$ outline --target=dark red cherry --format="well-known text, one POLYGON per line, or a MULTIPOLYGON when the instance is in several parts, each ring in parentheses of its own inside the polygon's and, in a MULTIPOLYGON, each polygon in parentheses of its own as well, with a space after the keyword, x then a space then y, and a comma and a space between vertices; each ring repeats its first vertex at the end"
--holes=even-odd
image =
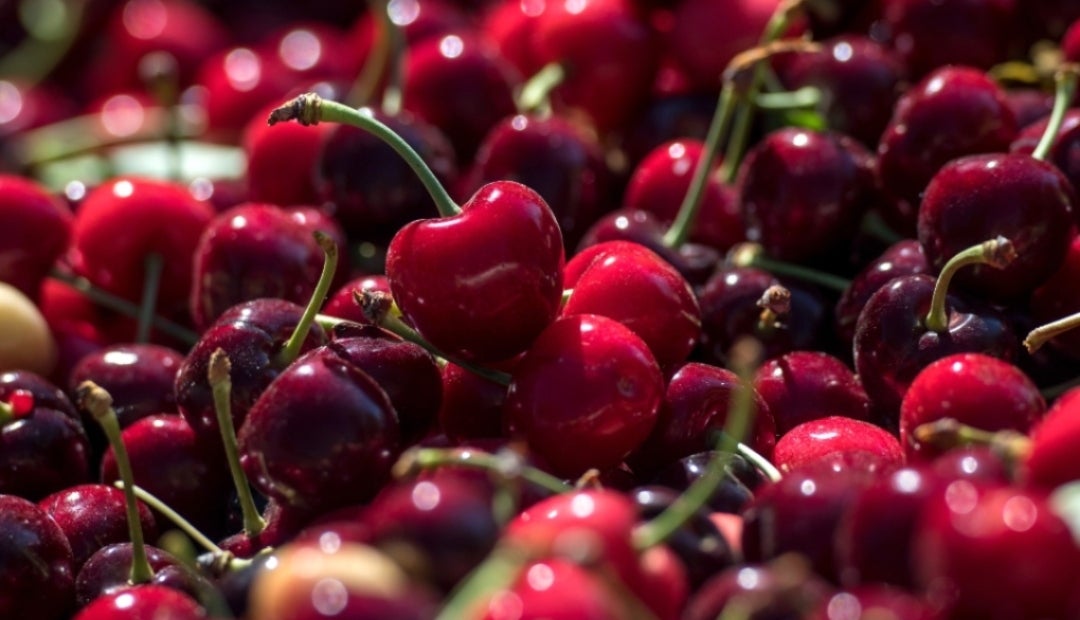
POLYGON ((961 478, 999 484, 1011 484, 1014 479, 1014 467, 1008 462, 1009 457, 995 446, 974 444, 969 446, 959 446, 951 449, 931 461, 930 466, 934 473, 950 480, 961 478))
POLYGON ((482 438, 496 438, 504 436, 503 408, 507 391, 507 387, 452 363, 447 363, 441 367, 442 389, 442 398, 438 416, 439 426, 450 439, 457 441, 482 438))
POLYGON ((159 585, 147 584, 132 588, 120 590, 99 597, 80 610, 74 620, 160 620, 164 618, 171 620, 202 620, 209 617, 205 609, 191 597, 173 588, 159 585))
MULTIPOLYGON (((220 531, 223 525, 228 484, 224 469, 216 451, 201 443, 192 427, 181 416, 161 414, 140 418, 121 433, 134 473, 135 484, 149 492, 189 520, 202 531, 212 534, 220 531)), ((111 448, 105 452, 101 467, 101 481, 110 485, 120 478, 115 456, 111 448)), ((157 516, 156 521, 163 522, 164 516, 157 516)))
POLYGON ((331 126, 304 127, 298 124, 271 128, 265 121, 272 109, 268 107, 253 116, 244 127, 241 141, 246 157, 246 186, 249 201, 285 206, 317 204, 318 196, 312 172, 325 135, 331 126))
POLYGON ((475 34, 460 32, 426 40, 410 49, 404 70, 403 103, 405 109, 438 128, 448 137, 461 161, 469 161, 484 137, 497 122, 515 113, 514 90, 520 86, 521 78, 516 69, 497 53, 490 43, 475 34))
MULTIPOLYGON (((1080 311, 1080 297, 1078 289, 1074 284, 1080 276, 1080 237, 1074 237, 1067 253, 1059 269, 1030 295, 1030 319, 1036 325, 1043 325, 1066 317, 1080 311)), ((1047 341, 1048 349, 1069 359, 1077 359, 1080 354, 1080 332, 1074 329, 1060 333, 1047 341)))
POLYGON ((890 246, 880 256, 869 263, 855 276, 836 304, 834 312, 836 331, 844 344, 850 345, 853 340, 858 316, 872 295, 894 278, 930 272, 930 267, 922 247, 916 240, 901 240, 890 246))
POLYGON ((13 495, 36 501, 51 493, 72 485, 88 481, 91 477, 90 468, 90 444, 83 426, 79 419, 67 411, 51 406, 47 398, 38 400, 34 392, 19 385, 19 381, 5 382, 0 391, 0 493, 13 495))
POLYGON ((837 415, 865 421, 872 421, 870 401, 854 372, 841 360, 824 352, 812 351, 794 351, 778 357, 766 360, 755 373, 754 387, 766 404, 776 423, 776 431, 782 435, 798 424, 819 418, 837 415))
POLYGON ((543 117, 520 114, 499 121, 485 137, 476 154, 466 185, 467 194, 488 182, 505 179, 519 182, 535 190, 552 207, 563 234, 565 247, 575 247, 584 231, 603 213, 611 209, 616 177, 605 159, 605 154, 597 138, 578 125, 558 116, 543 117))
POLYGON ((931 179, 943 165, 952 160, 966 155, 1007 151, 1017 132, 1016 120, 1001 88, 981 71, 967 67, 944 67, 929 74, 900 98, 878 145, 877 169, 882 188, 894 199, 883 212, 893 226, 905 234, 913 231, 922 193, 931 179))
MULTIPOLYGON (((753 498, 754 490, 766 481, 764 475, 739 454, 729 454, 724 480, 716 489, 710 497, 707 506, 714 512, 739 515, 753 498)), ((721 453, 712 449, 683 457, 659 470, 650 480, 651 484, 663 486, 680 493, 685 491, 706 472, 710 462, 721 453)), ((693 571, 695 567, 689 566, 689 570, 693 571)))
POLYGON ((66 617, 74 607, 74 573, 71 547, 59 526, 41 509, 28 500, 12 495, 0 495, 0 588, 0 614, 7 618, 38 618, 52 620, 66 617))
POLYGON ((241 463, 254 486, 265 495, 281 503, 316 511, 329 509, 370 500, 389 478, 390 468, 400 449, 398 419, 389 397, 370 376, 330 349, 319 347, 302 356, 273 380, 253 405, 238 432, 241 463))
POLYGON ((508 618, 517 618, 521 620, 564 619, 614 620, 629 612, 624 604, 610 586, 604 583, 597 573, 566 559, 554 557, 531 562, 524 566, 516 579, 507 587, 495 593, 478 618, 482 620, 504 620, 508 618))
POLYGON ((750 609, 746 610, 746 620, 797 620, 803 618, 807 610, 827 599, 833 592, 833 587, 811 572, 804 559, 787 556, 788 560, 766 564, 745 564, 729 568, 713 576, 701 586, 691 598, 683 615, 684 620, 714 620, 722 615, 725 610, 746 604, 750 609))
POLYGON ((1025 484, 1035 488, 1052 489, 1069 482, 1080 479, 1080 472, 1074 452, 1076 437, 1080 436, 1080 417, 1076 414, 1080 406, 1080 390, 1073 389, 1060 396, 1030 431, 1030 445, 1026 456, 1020 464, 1020 478, 1025 484))
POLYGON ((834 620, 839 617, 849 617, 853 620, 869 620, 876 617, 889 618, 893 620, 940 620, 940 612, 924 599, 903 589, 891 587, 880 584, 870 584, 846 589, 824 600, 807 616, 808 620, 834 620))
POLYGON ((554 215, 545 201, 534 191, 510 180, 486 184, 467 201, 459 214, 437 219, 418 220, 405 226, 394 236, 387 251, 386 272, 394 298, 407 320, 431 343, 445 353, 479 362, 500 361, 522 352, 555 317, 562 295, 562 270, 564 263, 563 240, 554 215))
POLYGON ((561 317, 544 330, 514 368, 504 407, 510 434, 521 438, 560 475, 566 477, 578 476, 590 468, 606 469, 617 465, 644 441, 656 422, 663 391, 663 379, 655 358, 644 341, 624 325, 606 317, 588 314, 561 317))
POLYGON ((624 125, 648 99, 657 67, 658 40, 634 2, 627 0, 586 0, 582 2, 563 1, 548 4, 531 29, 532 56, 541 66, 559 62, 564 72, 563 80, 553 89, 552 98, 556 109, 563 105, 583 112, 602 133, 624 125))
MULTIPOLYGON (((81 607, 87 606, 100 597, 130 589, 134 584, 130 582, 133 553, 132 543, 124 542, 105 546, 98 550, 84 563, 77 576, 75 586, 76 604, 81 607)), ((188 568, 172 555, 158 548, 146 546, 146 555, 153 574, 150 581, 144 583, 161 586, 198 598, 202 589, 207 587, 209 582, 194 571, 188 568)))
POLYGON ((1076 581, 1074 567, 1080 563, 1080 549, 1065 522, 1056 514, 1042 494, 1006 486, 987 486, 961 480, 952 483, 924 509, 912 549, 913 559, 918 584, 933 604, 946 610, 950 617, 998 619, 1015 618, 1065 618, 1071 615, 1070 606, 1074 604, 1076 581))
POLYGON ((1016 366, 996 358, 981 354, 968 353, 946 356, 928 365, 913 379, 904 396, 900 416, 900 438, 908 458, 936 454, 934 447, 919 440, 915 430, 918 426, 944 418, 951 418, 961 423, 986 431, 1013 430, 1026 434, 1045 412, 1046 404, 1034 382, 1016 366))
POLYGON ((850 236, 867 205, 872 184, 871 161, 869 153, 854 141, 842 135, 822 133, 791 127, 772 132, 748 152, 740 169, 739 198, 748 240, 760 243, 768 256, 781 260, 800 261, 820 256, 850 236))
MULTIPOLYGON (((406 163, 382 140, 359 128, 347 125, 327 125, 315 164, 313 178, 319 197, 342 226, 350 240, 384 243, 401 227, 412 220, 436 215, 435 205, 422 184, 406 163)), ((454 150, 443 131, 405 110, 393 115, 372 111, 374 118, 384 123, 415 149, 444 185, 453 185, 457 180, 458 171, 454 150)))
MULTIPOLYGON (((1077 153, 1077 142, 1080 137, 1080 109, 1074 108, 1066 111, 1059 129, 1044 160, 1053 164, 1064 173, 1074 188, 1080 180, 1080 157, 1077 153)), ((1038 118, 1029 124, 1025 125, 1011 145, 1010 152, 1032 155, 1048 126, 1051 109, 1046 109, 1038 118)))
POLYGON ((32 299, 36 299, 42 282, 56 261, 67 248, 72 234, 72 216, 70 208, 40 185, 32 180, 11 174, 0 174, 0 258, 0 280, 14 286, 32 299))
POLYGON ((1079 19, 1070 24, 1061 39, 1061 50, 1065 61, 1070 62, 1080 62, 1080 24, 1080 19, 1079 19))
MULTIPOLYGON (((692 362, 684 365, 675 372, 668 381, 664 398, 657 415, 656 424, 645 443, 628 459, 635 469, 645 472, 654 471, 687 456, 710 449, 716 445, 717 435, 725 426, 733 400, 733 394, 740 382, 736 374, 724 368, 702 363, 692 362)), ((754 415, 752 430, 742 441, 767 458, 771 457, 776 439, 775 423, 768 406, 756 391, 753 395, 754 415)))
MULTIPOLYGON (((73 567, 77 573, 87 559, 101 548, 116 543, 128 541, 129 533, 124 492, 116 487, 100 484, 79 484, 56 492, 39 501, 37 505, 57 523, 71 545, 73 557, 73 567)), ((152 540, 156 538, 158 530, 155 520, 149 508, 140 502, 138 506, 140 525, 145 539, 152 540)))
POLYGON ((978 265, 957 275, 957 285, 978 296, 999 301, 1017 298, 1030 292, 1047 279, 1060 267, 1075 234, 1073 206, 1076 199, 1072 186, 1063 174, 1052 165, 1023 154, 993 155, 987 154, 961 158, 944 165, 927 187, 918 215, 918 236, 930 262, 937 269, 958 252, 980 241, 1000 235, 1005 236, 1013 243, 1018 257, 1002 270, 978 265), (1024 204, 1024 209, 1016 209, 1015 204, 1024 204))
POLYGON ((73 237, 73 268, 101 288, 130 300, 138 302, 143 291, 147 259, 151 255, 158 255, 163 263, 157 304, 164 309, 186 303, 192 280, 192 257, 200 235, 213 216, 210 206, 193 198, 187 188, 175 183, 141 178, 121 177, 100 185, 91 190, 80 205, 74 222, 73 237), (123 235, 117 235, 118 230, 125 231, 123 235))
POLYGON ((480 28, 484 35, 493 42, 502 56, 516 67, 522 76, 531 76, 543 68, 543 63, 536 57, 531 39, 538 18, 547 8, 546 2, 534 1, 525 2, 493 2, 482 12, 480 28))
POLYGON ((836 453, 847 453, 864 452, 872 454, 885 465, 901 466, 904 460, 904 452, 896 436, 880 427, 869 422, 837 415, 819 418, 800 423, 781 435, 776 443, 772 459, 774 464, 782 471, 787 471, 828 459, 836 453))
POLYGON ((91 380, 104 389, 113 397, 113 406, 122 427, 126 427, 137 419, 151 414, 176 412, 176 404, 173 389, 178 372, 185 355, 174 349, 162 345, 133 343, 112 345, 85 357, 73 368, 68 385, 72 394, 83 381, 91 380))
POLYGON ((863 36, 849 34, 835 37, 822 42, 823 50, 799 54, 781 69, 781 78, 789 88, 796 89, 809 86, 820 90, 822 98, 817 108, 825 118, 830 129, 852 137, 869 146, 876 146, 889 119, 896 100, 904 88, 905 69, 895 54, 874 40, 863 36))
POLYGON ((597 314, 614 319, 628 327, 646 342, 662 369, 670 369, 683 362, 697 343, 701 333, 700 312, 696 298, 689 284, 675 268, 647 248, 638 244, 617 241, 594 245, 567 263, 563 286, 574 290, 561 309, 560 315, 597 314), (637 300, 632 304, 625 303, 627 299, 637 300))
MULTIPOLYGON (((659 218, 665 225, 670 225, 674 220, 691 184, 691 177, 704 148, 701 141, 688 138, 667 141, 651 150, 634 168, 626 187, 622 205, 627 209, 648 211, 659 218)), ((698 217, 692 226, 690 240, 724 251, 746 239, 736 191, 731 185, 722 183, 717 175, 710 175, 706 183, 698 217)))

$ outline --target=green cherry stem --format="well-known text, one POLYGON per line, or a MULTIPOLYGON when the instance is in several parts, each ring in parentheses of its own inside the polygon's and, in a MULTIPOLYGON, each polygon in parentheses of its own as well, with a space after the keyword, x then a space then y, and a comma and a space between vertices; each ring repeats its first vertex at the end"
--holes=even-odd
POLYGON ((282 368, 292 363, 299 355, 312 326, 315 322, 318 311, 323 305, 332 285, 338 262, 338 249, 333 239, 323 231, 315 231, 313 235, 316 241, 323 251, 325 257, 321 274, 315 289, 296 327, 285 346, 278 354, 276 360, 278 367, 282 368))
POLYGON ((151 253, 144 259, 144 278, 143 293, 137 318, 137 327, 135 339, 136 343, 145 343, 149 341, 151 328, 153 324, 163 269, 163 259, 159 253, 151 253))
POLYGON ((134 478, 126 447, 122 441, 121 430, 117 416, 112 406, 113 400, 108 392, 91 381, 85 381, 76 388, 77 400, 81 408, 89 412, 101 427, 113 451, 120 479, 124 484, 125 505, 130 539, 132 546, 132 562, 129 578, 130 584, 139 584, 148 582, 153 578, 154 572, 148 561, 137 505, 137 499, 133 490, 134 478))
POLYGON ((919 425, 911 432, 914 439, 921 443, 931 445, 943 450, 947 450, 958 447, 977 445, 990 447, 995 453, 1005 458, 1007 463, 1016 464, 1030 452, 1031 441, 1025 434, 1012 430, 988 431, 964 424, 952 418, 942 418, 937 420, 919 425))
POLYGON ((563 82, 566 74, 566 70, 563 64, 558 62, 553 62, 544 66, 535 74, 527 80, 516 97, 516 107, 520 113, 534 113, 547 114, 551 112, 550 97, 551 92, 563 82))
POLYGON ((162 500, 141 487, 134 485, 130 487, 121 480, 113 482, 114 486, 127 492, 130 490, 137 498, 149 507, 162 515, 197 544, 215 556, 220 555, 231 555, 230 553, 222 549, 218 545, 162 500))
POLYGON ((1030 331, 1024 340, 1023 344, 1029 353, 1034 353, 1050 340, 1079 326, 1080 326, 1080 313, 1075 313, 1036 328, 1030 331))
POLYGON ((717 452, 710 460, 705 471, 694 483, 657 517, 637 527, 633 534, 633 546, 640 551, 662 543, 704 507, 726 475, 732 456, 750 428, 755 415, 752 384, 753 373, 761 358, 763 349, 760 342, 752 338, 743 338, 735 343, 730 356, 733 368, 741 381, 733 392, 731 409, 717 443, 717 452))
POLYGON ((572 486, 554 476, 536 468, 523 463, 518 455, 493 454, 479 450, 460 448, 412 448, 405 451, 393 467, 393 472, 396 477, 403 477, 422 471, 447 466, 472 468, 495 472, 505 478, 519 478, 542 489, 558 494, 573 490, 572 486))
POLYGON ((366 320, 371 324, 383 329, 423 348, 434 356, 448 361, 484 378, 507 387, 512 377, 507 373, 479 366, 452 356, 447 355, 439 350, 413 328, 405 323, 400 317, 400 313, 393 300, 387 293, 379 291, 354 291, 353 296, 366 320))
POLYGON ((450 595, 434 620, 458 620, 466 618, 477 618, 483 616, 483 607, 487 599, 494 594, 511 586, 530 560, 529 554, 518 547, 500 543, 485 560, 463 579, 450 595))
POLYGON ((48 2, 23 0, 20 4, 20 23, 29 34, 13 49, 0 58, 0 76, 15 76, 24 85, 34 85, 43 81, 64 58, 79 34, 86 0, 55 0, 48 2))
POLYGON ((373 117, 372 111, 368 108, 355 109, 334 101, 326 101, 314 93, 305 93, 295 98, 272 112, 268 120, 270 126, 285 121, 294 120, 303 125, 314 125, 320 122, 333 122, 351 125, 370 133, 384 142, 403 158, 418 177, 435 203, 440 214, 445 217, 455 215, 461 212, 461 207, 455 203, 434 173, 417 152, 403 139, 387 126, 373 117))
POLYGON ((387 71, 391 55, 391 42, 388 34, 387 23, 393 24, 389 17, 389 4, 387 0, 369 0, 367 4, 371 14, 375 19, 375 34, 373 44, 356 79, 346 97, 346 101, 355 106, 371 105, 380 83, 387 71))
POLYGON ((813 86, 806 86, 793 91, 768 92, 758 93, 754 99, 755 106, 759 109, 782 111, 803 108, 813 108, 820 104, 822 97, 821 89, 813 86))
POLYGON ((799 265, 771 259, 764 254, 764 249, 759 243, 745 242, 734 246, 729 252, 727 259, 730 266, 743 268, 748 267, 758 268, 780 276, 790 277, 838 292, 844 292, 849 286, 851 282, 838 276, 799 265))
POLYGON ((779 469, 764 456, 743 442, 738 442, 736 448, 736 452, 752 465, 756 469, 768 480, 772 482, 777 482, 781 480, 782 474, 779 469))
POLYGON ((223 349, 219 348, 212 353, 209 361, 208 378, 212 391, 216 415, 228 465, 239 500, 242 517, 244 533, 253 538, 265 529, 266 523, 258 511, 247 479, 240 465, 236 435, 231 409, 231 362, 223 349))
POLYGON ((1080 65, 1072 64, 1065 64, 1055 73, 1055 99, 1048 124, 1038 144, 1032 154, 1035 159, 1045 160, 1057 138, 1066 113, 1071 104, 1077 89, 1078 73, 1080 69, 1080 65))
POLYGON ((979 244, 957 253, 943 266, 937 278, 933 292, 929 311, 924 320, 924 325, 928 330, 941 333, 948 329, 948 315, 946 304, 949 285, 958 270, 968 265, 986 264, 999 269, 1004 268, 1017 257, 1013 244, 1006 237, 999 236, 997 238, 979 244))

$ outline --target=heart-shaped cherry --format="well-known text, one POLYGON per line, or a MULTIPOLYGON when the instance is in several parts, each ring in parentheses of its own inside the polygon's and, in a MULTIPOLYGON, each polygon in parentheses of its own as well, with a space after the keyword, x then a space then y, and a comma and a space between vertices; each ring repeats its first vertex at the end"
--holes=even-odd
POLYGON ((8 618, 38 618, 52 620, 66 617, 73 607, 74 597, 74 573, 71 547, 59 526, 40 508, 30 501, 13 495, 0 495, 0 559, 0 612, 8 618))

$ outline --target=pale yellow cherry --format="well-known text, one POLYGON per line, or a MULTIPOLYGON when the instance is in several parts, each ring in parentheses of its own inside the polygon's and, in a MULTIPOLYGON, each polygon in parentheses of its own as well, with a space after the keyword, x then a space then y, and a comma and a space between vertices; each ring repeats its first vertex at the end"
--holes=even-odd
POLYGON ((0 371, 25 370, 47 376, 53 371, 57 361, 57 347, 47 323, 34 303, 18 289, 6 283, 0 282, 0 371))

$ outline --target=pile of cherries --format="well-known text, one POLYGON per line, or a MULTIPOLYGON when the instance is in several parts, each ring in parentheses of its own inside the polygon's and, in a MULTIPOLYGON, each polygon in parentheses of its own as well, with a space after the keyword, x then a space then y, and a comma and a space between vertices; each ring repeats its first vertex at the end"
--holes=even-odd
POLYGON ((177 0, 23 0, 0 5, 0 618, 47 620, 553 619, 1066 620, 1080 617, 1080 333, 1080 102, 1080 3, 1063 0, 377 0, 370 3, 177 0), (182 149, 196 143, 234 149, 245 163, 243 175, 189 178, 182 149), (173 156, 158 174, 132 174, 114 153, 151 141, 173 156), (95 166, 53 168, 84 157, 95 166))

